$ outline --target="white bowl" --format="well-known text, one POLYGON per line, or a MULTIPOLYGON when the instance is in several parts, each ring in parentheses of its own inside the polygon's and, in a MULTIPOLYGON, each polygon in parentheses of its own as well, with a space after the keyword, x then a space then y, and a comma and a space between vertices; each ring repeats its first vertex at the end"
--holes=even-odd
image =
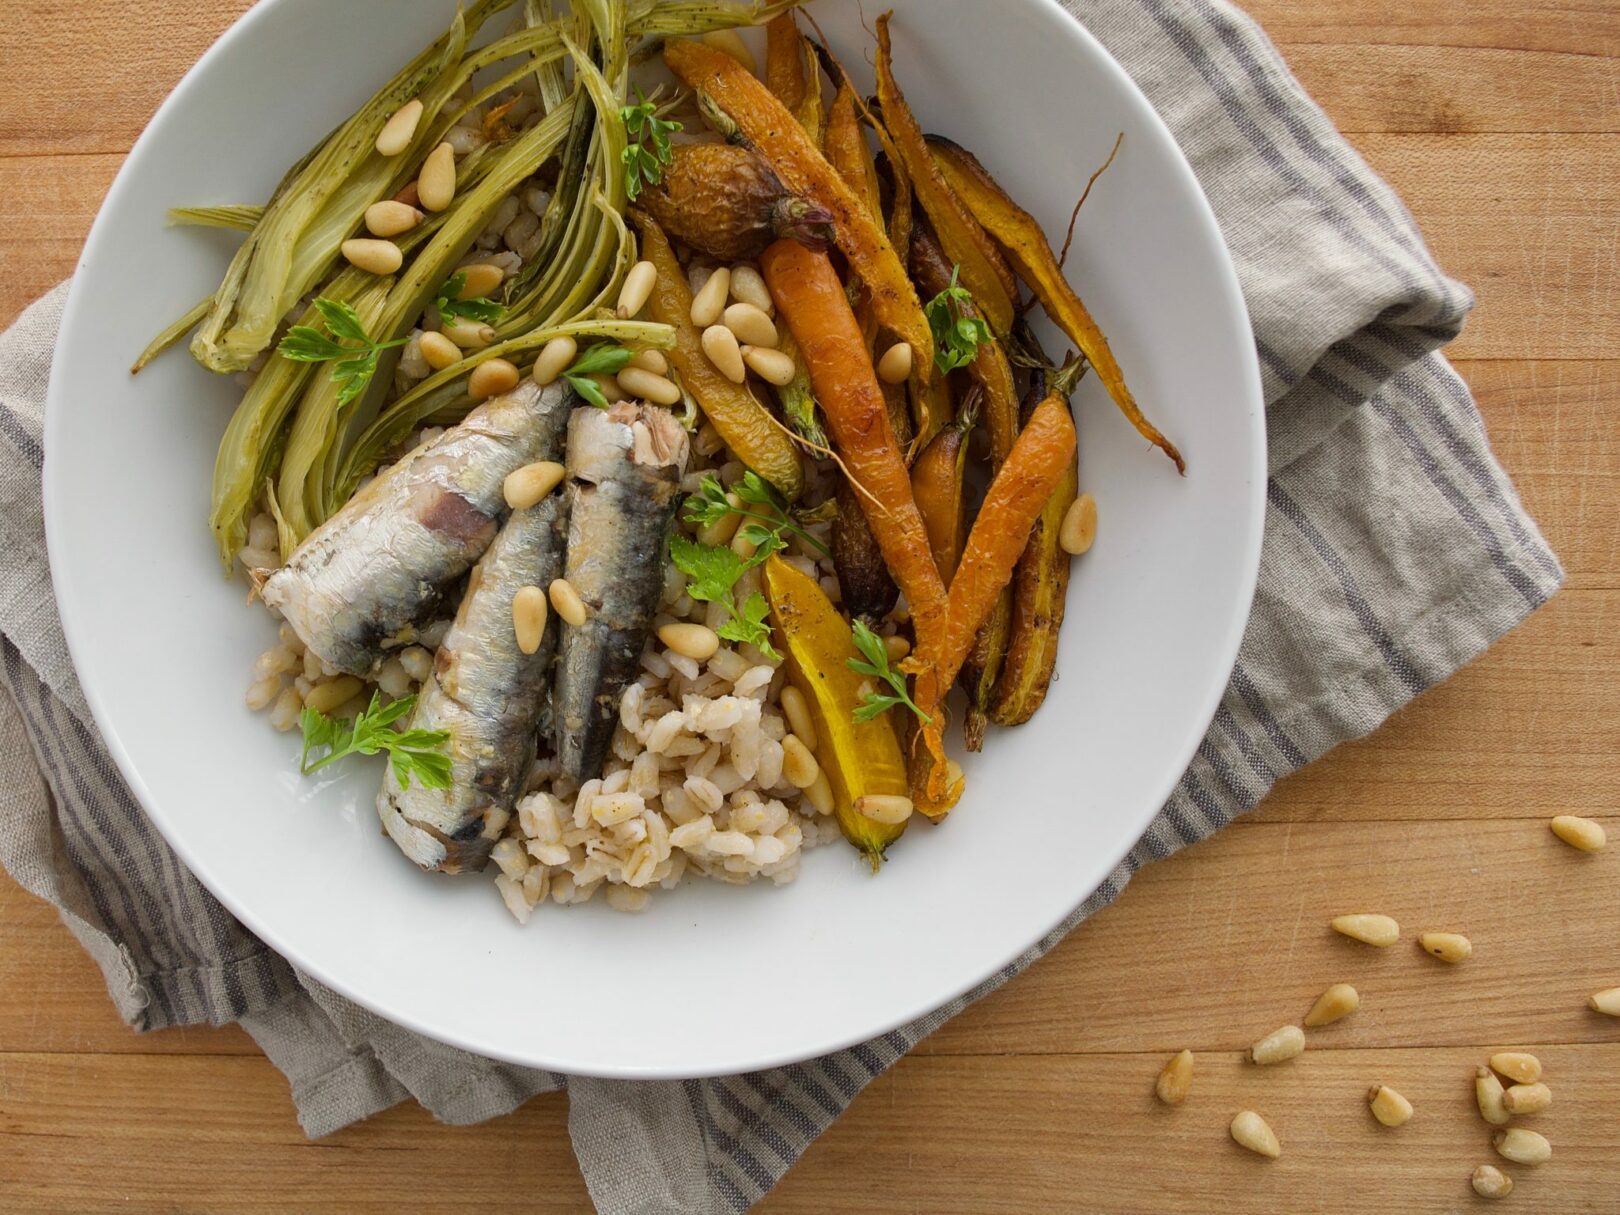
MULTIPOLYGON (((394 1021, 482 1055, 574 1073, 622 1077, 690 1077, 781 1065, 858 1042, 924 1014, 1002 967, 1056 924, 1106 877, 1169 795, 1209 723, 1234 661, 1257 575, 1265 483, 1263 415, 1252 339, 1234 273, 1206 200, 1168 132, 1120 67, 1050 0, 896 0, 896 73, 924 124, 964 143, 1059 240, 1075 196, 1122 130, 1126 142, 1081 214, 1068 271, 1109 337, 1141 403, 1188 457, 1185 479, 1131 430, 1090 376, 1077 396, 1082 483, 1100 502, 1099 541, 1074 570, 1057 682, 1031 725, 993 733, 968 766, 968 795, 941 827, 916 822, 877 877, 843 845, 813 851, 792 886, 688 884, 631 917, 600 904, 539 910, 526 928, 512 922, 488 879, 452 880, 417 872, 381 835, 372 807, 380 769, 353 762, 338 780, 300 780, 294 742, 242 707, 251 661, 274 635, 269 617, 220 576, 206 522, 214 448, 240 390, 173 351, 133 380, 126 367, 155 331, 214 288, 233 244, 228 234, 164 228, 170 205, 262 201, 290 163, 448 22, 450 0, 265 0, 212 48, 160 109, 113 185, 87 243, 67 308, 50 390, 45 494, 53 577, 75 665, 107 743, 142 805, 185 863, 254 933, 323 982, 394 1021)), ((865 72, 868 45, 857 4, 823 2, 812 9, 846 64, 865 72)))

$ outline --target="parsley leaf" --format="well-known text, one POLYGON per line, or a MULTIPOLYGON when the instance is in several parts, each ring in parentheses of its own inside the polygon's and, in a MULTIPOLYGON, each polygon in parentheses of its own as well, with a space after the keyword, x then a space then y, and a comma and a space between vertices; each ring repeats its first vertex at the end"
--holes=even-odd
POLYGON ((633 356, 629 349, 607 342, 601 342, 586 349, 562 374, 580 397, 598 409, 607 409, 608 402, 597 383, 589 377, 598 374, 613 375, 624 368, 633 356))
POLYGON ((639 104, 620 108, 620 118, 624 122, 629 139, 622 153, 627 197, 632 201, 638 198, 644 183, 655 185, 662 181, 664 167, 672 158, 669 135, 683 129, 683 123, 658 118, 656 102, 647 100, 638 88, 639 104))
POLYGON ((771 630, 767 622, 768 605, 763 595, 754 591, 739 609, 733 588, 744 572, 760 564, 783 545, 778 532, 768 532, 752 557, 745 560, 727 546, 704 545, 677 533, 670 538, 670 554, 673 562, 688 578, 687 593, 696 601, 722 603, 730 618, 717 631, 720 636, 733 641, 752 644, 772 659, 780 657, 770 643, 771 630))
POLYGON ((893 694, 869 692, 852 714, 855 722, 868 722, 896 705, 905 705, 925 724, 931 724, 931 718, 920 709, 911 698, 907 690, 905 677, 902 673, 891 668, 883 640, 858 618, 853 623, 853 642, 866 661, 850 658, 847 664, 856 673, 883 680, 893 689, 893 694))
POLYGON ((334 362, 331 379, 339 385, 338 405, 347 406, 361 395, 376 370, 381 351, 403 345, 407 339, 375 343, 367 334, 356 310, 350 304, 320 296, 313 302, 329 333, 323 333, 313 326, 299 325, 291 327, 277 347, 278 353, 290 360, 308 362, 334 362), (360 344, 347 345, 337 339, 360 344))
POLYGON ((450 737, 446 731, 418 729, 395 731, 391 726, 412 711, 417 699, 412 694, 382 706, 379 693, 374 692, 369 706, 351 722, 334 718, 307 707, 299 715, 304 741, 300 757, 300 772, 307 775, 351 754, 373 755, 387 750, 391 765, 402 788, 407 787, 413 775, 424 789, 448 788, 451 783, 451 760, 445 749, 450 737), (312 750, 327 750, 327 754, 311 761, 312 750))
POLYGON ((926 304, 924 310, 934 338, 936 367, 942 372, 948 372, 972 362, 980 345, 991 340, 991 329, 983 319, 966 311, 975 307, 970 291, 958 285, 959 266, 954 266, 949 288, 942 291, 926 304))
POLYGON ((466 286, 467 276, 465 271, 457 271, 440 288, 435 297, 434 306, 443 324, 450 325, 460 318, 472 319, 486 324, 492 324, 506 311, 502 305, 487 297, 464 299, 458 298, 466 286))
POLYGON ((735 513, 752 522, 746 524, 745 534, 757 544, 767 532, 785 530, 802 538, 804 542, 825 556, 830 556, 828 549, 799 523, 773 488, 750 469, 731 491, 742 503, 764 507, 766 512, 757 512, 733 505, 724 486, 714 474, 707 475, 700 484, 699 490, 686 499, 686 520, 705 526, 712 524, 728 514, 735 513))

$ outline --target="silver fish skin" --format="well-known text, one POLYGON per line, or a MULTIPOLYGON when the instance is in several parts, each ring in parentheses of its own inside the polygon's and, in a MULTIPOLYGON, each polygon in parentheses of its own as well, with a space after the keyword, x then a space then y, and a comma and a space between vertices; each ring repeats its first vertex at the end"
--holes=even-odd
POLYGON ((548 618, 538 651, 524 655, 517 646, 511 607, 513 596, 525 586, 546 587, 563 573, 567 509, 567 497, 555 492, 534 506, 513 512, 471 574, 459 611, 435 658, 433 673, 421 687, 409 726, 448 732, 452 779, 448 789, 426 789, 414 780, 404 789, 392 771, 385 772, 376 807, 386 831, 406 855, 420 867, 452 874, 482 870, 507 815, 520 793, 536 748, 537 726, 548 685, 559 622, 548 618))
POLYGON ((580 782, 598 776, 613 736, 621 692, 635 676, 664 582, 665 538, 680 498, 679 484, 689 457, 689 440, 677 420, 665 408, 625 401, 605 412, 587 407, 576 409, 570 423, 567 460, 569 512, 566 576, 590 612, 583 626, 563 626, 551 706, 555 749, 562 772, 580 782))
POLYGON ((446 585, 470 569, 489 546, 508 510, 502 493, 505 476, 529 462, 555 457, 574 395, 562 380, 544 389, 527 380, 515 390, 484 403, 439 438, 419 446, 374 479, 308 537, 264 583, 260 593, 267 604, 278 609, 308 648, 338 671, 368 675, 391 649, 407 643, 437 605, 446 585))

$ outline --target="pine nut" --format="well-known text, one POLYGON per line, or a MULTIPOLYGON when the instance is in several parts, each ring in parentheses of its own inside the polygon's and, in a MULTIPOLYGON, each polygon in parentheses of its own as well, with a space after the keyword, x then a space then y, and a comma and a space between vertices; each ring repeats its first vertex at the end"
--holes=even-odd
POLYGON ((746 378, 747 370, 736 335, 727 326, 715 324, 703 330, 701 341, 703 351, 713 365, 731 382, 741 384, 746 378))
POLYGON ((1303 1053, 1305 1046, 1305 1034, 1299 1026, 1289 1025, 1279 1028, 1253 1044, 1250 1049, 1250 1058, 1255 1064, 1268 1065, 1290 1060, 1303 1053))
POLYGON ((383 156, 394 156, 404 151, 409 145, 415 134, 424 109, 423 101, 413 98, 405 103, 391 115, 380 131, 375 142, 376 151, 383 156))
POLYGON ((588 377, 597 386, 603 397, 610 404, 617 403, 627 399, 625 393, 614 377, 604 374, 593 374, 588 377))
POLYGON ((360 691, 363 685, 360 679, 352 675, 341 675, 314 686, 304 697, 305 706, 321 713, 329 713, 343 704, 360 691))
POLYGON ((1489 1062, 1492 1069, 1504 1077, 1515 1082, 1527 1084, 1536 1082, 1542 1076, 1542 1066, 1537 1056, 1524 1052, 1499 1052, 1490 1057, 1489 1062))
POLYGON ((1424 951, 1448 963, 1454 964, 1471 957, 1472 947, 1468 938, 1459 934, 1442 932, 1429 932, 1420 934, 1418 941, 1424 951))
POLYGON ((722 321, 736 336, 740 342, 749 345, 773 348, 780 342, 778 332, 770 317, 761 309, 750 303, 734 303, 725 308, 722 321))
POLYGON ((499 357, 486 360, 473 369, 468 379, 468 393, 477 402, 510 391, 517 386, 522 376, 516 366, 507 360, 499 357))
POLYGON ((559 336, 548 341, 542 348, 532 369, 532 377, 537 384, 543 387, 555 382, 574 361, 577 354, 577 344, 574 338, 569 336, 559 336))
POLYGON ((386 238, 399 235, 415 227, 424 218, 424 214, 416 208, 394 200, 385 200, 373 204, 367 208, 364 214, 364 223, 368 232, 377 237, 386 238))
POLYGON ((797 687, 790 684, 783 687, 780 697, 780 704, 791 731, 807 749, 814 753, 818 745, 817 733, 804 696, 797 687))
POLYGON ((495 340, 496 334, 492 326, 465 318, 460 318, 452 324, 444 327, 440 332, 457 346, 463 349, 478 349, 489 345, 495 340))
POLYGON ((670 379, 641 368, 628 365, 617 373, 616 380, 620 388, 630 397, 665 406, 672 406, 681 400, 681 391, 670 379))
POLYGON ((547 603, 545 593, 537 586, 529 585, 521 588, 513 595, 512 612, 515 635, 518 647, 524 655, 534 655, 540 647, 547 615, 547 603))
POLYGON ((757 63, 752 53, 736 31, 728 28, 707 33, 700 37, 700 41, 736 60, 749 72, 757 75, 757 63))
POLYGON ((1369 1107, 1374 1117, 1383 1125, 1389 1127, 1398 1127, 1408 1121, 1413 1115, 1413 1107, 1405 1097, 1387 1086, 1373 1086, 1368 1093, 1369 1107))
POLYGON ((563 621, 572 627, 581 627, 588 620, 588 609, 572 584, 564 578, 558 578, 550 584, 548 592, 551 604, 563 621))
POLYGON ((388 275, 398 270, 404 261, 402 251, 392 241, 358 238, 343 241, 340 250, 345 259, 358 268, 377 275, 388 275))
POLYGON ((1359 993, 1351 984, 1339 983, 1331 986, 1323 992, 1303 1021, 1304 1027, 1313 1028, 1327 1025, 1352 1013, 1359 1007, 1359 993))
POLYGON ((281 677, 277 674, 263 677, 254 681, 249 687, 245 695, 245 703, 250 710, 257 712, 269 707, 276 700, 281 684, 281 677))
POLYGON ((1589 999, 1588 1006, 1593 1011, 1612 1016, 1620 1017, 1620 987, 1615 987, 1594 993, 1589 999))
POLYGON ((1194 1061, 1192 1051, 1184 1049, 1175 1055, 1165 1064, 1156 1081, 1155 1092, 1158 1099, 1167 1105, 1176 1105, 1185 1100, 1190 1090, 1194 1061))
POLYGON ((419 338, 419 348, 425 362, 434 370, 443 370, 460 360, 462 356, 461 349, 441 332, 424 331, 419 338))
POLYGON ((487 263, 477 263, 462 267, 456 272, 465 275, 465 280, 457 295, 457 300, 468 300, 486 297, 504 283, 505 275, 501 267, 487 263))
POLYGON ((857 813, 875 822, 891 825, 903 823, 909 819, 913 810, 913 803, 909 797, 897 795, 885 795, 879 794, 862 796, 855 799, 854 808, 857 813))
POLYGON ((763 379, 776 386, 784 386, 792 381, 797 373, 795 361, 787 354, 767 347, 743 345, 739 351, 746 365, 763 379))
POLYGON ((536 504, 551 492, 562 480, 566 472, 563 464, 551 461, 539 461, 521 467, 506 476, 503 483, 503 493, 508 506, 514 510, 525 509, 536 504))
POLYGON ((890 346, 878 361, 876 369, 879 379, 886 383, 897 384, 905 382, 911 373, 913 362, 913 352, 909 342, 900 341, 890 346))
POLYGON ((752 558, 759 545, 740 530, 733 535, 730 545, 731 550, 746 561, 752 558))
POLYGON ((1078 556, 1088 551, 1095 541, 1097 522, 1097 510, 1095 500, 1089 493, 1082 493, 1071 503, 1060 525, 1059 536, 1060 546, 1071 555, 1078 556))
POLYGON ((1476 1068, 1475 1091, 1476 1101, 1482 1117, 1488 1124, 1499 1125, 1506 1123, 1510 1116, 1504 1106, 1505 1090, 1497 1076, 1487 1067, 1481 1066, 1476 1068))
POLYGON ((1539 1133, 1518 1127, 1511 1127, 1493 1136, 1493 1145, 1500 1156, 1516 1163, 1531 1165, 1543 1163, 1551 1158, 1552 1149, 1548 1140, 1539 1133))
POLYGON ((418 175, 417 185, 420 204, 426 211, 439 212, 445 210, 454 198, 456 185, 456 173, 453 146, 447 142, 441 142, 428 154, 418 175))
POLYGON ((635 352, 630 359, 626 366, 645 370, 657 375, 667 377, 669 372, 669 364, 667 359, 661 351, 651 348, 645 348, 635 352))
POLYGON ((884 638, 884 648, 890 664, 897 664, 908 656, 911 651, 911 645, 908 639, 901 635, 896 634, 884 638))
POLYGON ((740 526, 743 517, 735 511, 742 506, 741 499, 734 493, 727 493, 726 500, 734 509, 712 523, 702 526, 697 534, 700 543, 711 546, 728 546, 731 542, 740 526))
POLYGON ((1269 1124, 1254 1110, 1242 1110, 1234 1117, 1230 1126, 1230 1134, 1237 1143, 1248 1150, 1272 1159, 1278 1158, 1281 1153, 1279 1141, 1269 1124))
POLYGON ((636 263, 627 274, 617 299, 616 314, 619 319, 628 319, 637 315, 647 302, 657 281, 657 269, 653 262, 644 260, 636 263))
POLYGON ((768 316, 774 316, 775 304, 768 287, 759 271, 752 264, 740 263, 731 267, 729 292, 732 300, 753 305, 768 316))
POLYGON ((690 622, 675 622, 664 626, 658 630, 659 639, 670 649, 681 656, 700 662, 705 662, 717 653, 721 641, 715 631, 702 624, 690 622))
POLYGON ((1504 1197, 1512 1192, 1514 1185, 1513 1179, 1492 1165, 1479 1165, 1473 1172, 1470 1179, 1473 1190, 1480 1196, 1492 1199, 1504 1197))
POLYGON ((820 815, 831 815, 835 808, 835 801, 829 780, 823 770, 812 785, 804 791, 804 796, 820 815))
POLYGON ((800 739, 791 733, 783 737, 782 744, 784 754, 782 772, 784 777, 796 788, 804 790, 813 785, 821 774, 821 769, 815 757, 800 739))
POLYGON ((698 292, 694 295, 690 311, 690 321, 702 330, 717 323, 722 315, 730 291, 731 271, 722 265, 714 270, 698 292))
POLYGON ((1330 923, 1334 930, 1355 940, 1385 948, 1399 940, 1399 924, 1392 917, 1376 914, 1352 914, 1337 917, 1330 923))
POLYGON ((1606 845, 1606 834, 1602 825, 1593 820, 1571 815, 1557 815, 1551 821, 1550 826, 1555 835, 1564 842, 1577 849, 1586 852, 1600 852, 1606 845))
POLYGON ((1511 1115, 1523 1115, 1539 1112, 1551 1105, 1552 1097, 1550 1088, 1542 1081, 1530 1084, 1516 1084, 1508 1087, 1505 1091, 1503 1099, 1504 1108, 1511 1115))

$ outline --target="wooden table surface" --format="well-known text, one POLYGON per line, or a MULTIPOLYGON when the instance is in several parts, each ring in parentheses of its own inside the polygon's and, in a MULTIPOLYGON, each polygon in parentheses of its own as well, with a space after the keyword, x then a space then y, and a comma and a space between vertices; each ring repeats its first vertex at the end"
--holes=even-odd
MULTIPOLYGON (((1620 1022, 1586 1011, 1586 995, 1620 979, 1620 356, 1620 6, 1612 0, 1255 0, 1251 5, 1310 92, 1408 203, 1442 265, 1477 290, 1480 305, 1451 352, 1479 400, 1495 448, 1568 570, 1567 588, 1511 637, 1377 731, 1285 781, 1258 811, 1211 840, 1141 873, 1118 903, 1076 932, 1038 967, 953 1022, 868 1089, 760 1208, 768 1212, 1450 1212, 1473 1208, 1469 1171, 1494 1157, 1471 1097, 1472 1069, 1496 1048, 1527 1047, 1542 1056, 1557 1101, 1534 1121, 1556 1146, 1550 1164, 1524 1169, 1510 1203, 1543 1212, 1620 1211, 1620 1022), (1240 1063, 1241 1047, 1277 1025, 1298 1019, 1324 985, 1345 979, 1363 990, 1361 1011, 1318 1035, 1302 1060, 1264 1071, 1240 1063), (1332 936, 1326 921, 1343 910, 1384 909, 1410 928, 1460 929, 1476 944, 1471 962, 1448 968, 1409 946, 1376 952, 1332 936), (1265 1110, 1286 1145, 1282 1160, 1267 1163, 1232 1146, 1225 1124, 1245 1104, 1265 1110), (1151 1100, 1152 1079, 1167 1053, 1186 1045, 1200 1056, 1192 1099, 1174 1111, 1151 1100), (1604 820, 1614 841, 1606 854, 1582 856, 1554 840, 1545 821, 1562 810, 1604 820), (1391 1083, 1416 1103, 1416 1119, 1396 1132, 1372 1123, 1362 1096, 1371 1082, 1391 1083)), ((564 1098, 553 1094, 480 1128, 444 1128, 405 1105, 313 1144, 301 1137, 284 1081, 239 1029, 184 1029, 136 1037, 115 1016, 96 970, 47 907, 0 877, 0 1208, 6 1211, 587 1211, 589 1202, 567 1145, 564 1098)), ((90 8, 57 0, 11 0, 0 50, 0 324, 65 275, 125 151, 171 85, 247 3, 133 0, 90 8)))

